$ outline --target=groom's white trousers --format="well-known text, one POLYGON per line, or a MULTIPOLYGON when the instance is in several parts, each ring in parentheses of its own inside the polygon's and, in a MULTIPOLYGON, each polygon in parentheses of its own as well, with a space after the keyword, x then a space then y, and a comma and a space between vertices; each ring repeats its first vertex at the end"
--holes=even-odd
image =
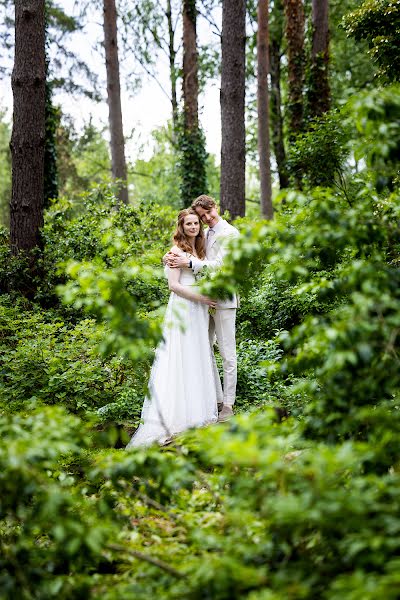
MULTIPOLYGON (((227 308, 225 309, 216 309, 215 314, 210 316, 209 325, 209 333, 211 348, 213 345, 215 336, 216 336, 218 348, 223 361, 223 398, 217 398, 218 402, 221 402, 232 407, 235 401, 237 378, 237 366, 236 345, 235 332, 236 308, 227 308)), ((218 371, 215 375, 219 378, 218 371)), ((216 369, 215 363, 214 368, 216 369)))

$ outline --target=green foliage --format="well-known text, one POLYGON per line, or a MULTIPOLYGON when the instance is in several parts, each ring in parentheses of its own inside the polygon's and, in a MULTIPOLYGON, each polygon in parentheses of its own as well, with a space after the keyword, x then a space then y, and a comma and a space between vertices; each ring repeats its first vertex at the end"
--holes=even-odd
POLYGON ((373 87, 374 73, 374 66, 368 53, 368 44, 366 40, 357 41, 352 37, 348 36, 342 24, 342 20, 345 15, 356 8, 357 3, 352 0, 330 0, 329 4, 330 56, 330 75, 329 80, 332 97, 332 103, 334 107, 340 107, 355 94, 369 87, 373 87))
POLYGON ((399 39, 400 17, 400 6, 398 0, 366 0, 361 6, 347 15, 343 21, 348 35, 353 37, 357 40, 367 40, 370 48, 370 54, 379 67, 378 74, 390 81, 400 81, 400 48, 399 39))
MULTIPOLYGON (((233 289, 234 281, 243 282, 248 278, 249 260, 261 255, 276 279, 297 285, 297 294, 311 293, 324 302, 330 297, 333 302, 321 313, 308 318, 290 333, 280 336, 287 354, 281 365, 272 366, 272 373, 281 370, 306 379, 294 389, 302 389, 308 399, 308 427, 313 436, 334 440, 343 437, 374 439, 380 426, 371 422, 373 409, 381 403, 396 431, 397 415, 392 399, 397 395, 400 385, 396 355, 399 312, 398 283, 398 215, 400 208, 400 197, 393 193, 386 201, 372 196, 367 187, 354 206, 328 192, 316 191, 310 198, 295 197, 297 208, 284 219, 277 219, 275 223, 261 225, 246 237, 233 242, 233 260, 225 266, 215 280, 204 284, 206 292, 210 295, 217 294, 222 287, 233 289)), ((388 438, 387 456, 383 459, 387 467, 392 464, 395 448, 392 438, 388 438)))
POLYGON ((363 444, 347 442, 331 448, 323 444, 310 443, 305 447, 298 428, 291 420, 278 426, 273 411, 239 417, 231 426, 216 426, 191 432, 179 439, 179 444, 164 451, 151 448, 146 451, 136 450, 125 455, 102 453, 97 456, 90 477, 90 483, 103 482, 102 491, 114 500, 115 514, 121 526, 118 544, 114 544, 112 558, 119 575, 109 580, 98 577, 102 597, 111 600, 129 596, 134 589, 137 598, 148 597, 149 589, 156 598, 215 598, 223 600, 245 598, 349 598, 373 598, 376 591, 383 597, 396 598, 399 579, 397 573, 399 541, 391 532, 400 525, 396 503, 400 481, 397 471, 380 476, 362 473, 375 451, 363 444))
POLYGON ((237 417, 235 424, 215 426, 191 432, 180 438, 180 444, 164 451, 153 448, 123 453, 105 451, 87 455, 88 437, 81 423, 56 409, 46 409, 26 417, 2 418, 1 475, 4 491, 0 514, 6 527, 1 528, 2 559, 2 588, 9 597, 28 597, 32 589, 48 597, 101 597, 110 600, 128 597, 147 598, 150 590, 154 597, 165 599, 210 597, 223 600, 245 598, 346 598, 397 598, 399 541, 392 533, 399 525, 397 503, 400 481, 397 471, 380 475, 363 473, 376 449, 349 442, 330 448, 323 444, 304 444, 299 431, 290 420, 278 426, 273 412, 237 417))
POLYGON ((60 465, 67 455, 74 455, 80 462, 80 468, 84 469, 84 453, 89 444, 88 431, 78 419, 65 413, 61 408, 47 407, 27 415, 0 416, 0 476, 2 495, 0 506, 0 583, 4 600, 40 598, 87 598, 91 596, 89 581, 90 574, 104 563, 105 545, 117 537, 118 529, 111 519, 106 498, 95 498, 87 486, 79 485, 74 475, 60 465))
POLYGON ((179 168, 181 179, 181 184, 180 191, 182 206, 187 208, 196 197, 208 191, 207 182, 207 174, 206 170, 207 154, 205 146, 205 138, 202 131, 199 127, 196 131, 188 131, 182 130, 179 134, 179 149, 180 153, 179 168))
POLYGON ((288 163, 289 170, 293 179, 301 178, 305 187, 325 186, 330 187, 336 186, 345 194, 350 202, 348 188, 354 187, 355 178, 360 179, 360 175, 373 181, 378 191, 388 188, 392 191, 399 171, 400 141, 399 123, 400 117, 400 90, 398 84, 382 89, 370 90, 356 94, 340 111, 333 111, 311 122, 309 129, 306 133, 298 136, 291 147, 288 163), (349 159, 352 153, 359 168, 355 171, 349 159))
POLYGON ((333 186, 336 180, 340 180, 349 151, 347 144, 349 137, 349 129, 343 122, 343 116, 340 112, 332 111, 312 121, 307 132, 298 136, 291 146, 287 164, 289 172, 293 179, 302 179, 305 184, 311 187, 320 186, 333 186))
MULTIPOLYGON (((169 208, 139 204, 114 211, 115 199, 111 186, 84 193, 81 202, 58 201, 48 213, 45 227, 47 279, 41 288, 41 302, 54 300, 53 284, 63 281, 62 295, 75 307, 49 310, 2 297, 0 317, 1 382, 0 453, 0 584, 4 598, 100 598, 107 600, 131 598, 247 600, 276 599, 354 600, 397 599, 399 586, 399 511, 400 395, 399 344, 400 318, 399 231, 400 195, 386 184, 376 191, 376 174, 396 172, 398 139, 396 87, 354 99, 346 120, 356 111, 360 141, 354 136, 352 149, 368 143, 357 179, 348 189, 314 188, 309 174, 305 193, 289 192, 279 199, 274 222, 238 220, 241 236, 231 241, 229 257, 220 271, 203 279, 200 287, 211 296, 222 297, 240 288, 243 299, 238 328, 238 406, 261 405, 255 412, 178 436, 170 445, 120 452, 109 447, 126 442, 120 422, 137 415, 149 367, 148 357, 159 336, 158 323, 151 321, 168 294, 157 270, 176 217, 169 208), (41 405, 35 412, 37 401, 62 404, 86 418, 96 410, 96 421, 86 423, 60 409, 41 405), (301 418, 285 417, 283 408, 301 418), (22 411, 11 416, 4 414, 19 407, 22 411), (90 317, 79 322, 85 309, 90 317), (57 273, 53 265, 64 263, 57 273)), ((17 272, 2 253, 0 277, 17 272)))
POLYGON ((273 379, 268 377, 266 370, 261 364, 266 361, 276 363, 281 357, 282 351, 273 340, 245 339, 238 343, 237 348, 238 370, 237 392, 236 407, 242 409, 248 409, 255 406, 270 405, 280 405, 283 388, 282 382, 279 379, 275 387, 273 379))
POLYGON ((95 127, 90 119, 85 125, 82 132, 78 133, 68 118, 64 115, 58 124, 56 132, 56 149, 58 160, 58 175, 60 196, 71 198, 76 198, 84 191, 96 185, 104 184, 108 181, 111 165, 108 143, 104 136, 104 131, 95 127))
POLYGON ((353 149, 356 160, 365 160, 371 177, 378 191, 382 192, 386 187, 392 192, 399 177, 400 159, 400 85, 393 85, 386 88, 374 90, 357 96, 350 102, 350 114, 355 123, 358 135, 353 138, 353 149))
MULTIPOLYGON (((68 265, 67 271, 70 281, 59 289, 66 303, 71 304, 78 309, 83 309, 108 325, 110 329, 101 342, 101 351, 107 356, 114 352, 136 361, 148 355, 161 336, 160 324, 158 319, 149 319, 142 309, 141 296, 134 293, 129 289, 129 281, 142 282, 144 288, 149 281, 151 286, 154 282, 154 270, 150 267, 141 267, 135 259, 128 259, 118 267, 108 268, 98 262, 75 262, 68 265)), ((152 302, 154 308, 159 306, 159 299, 152 302)))
POLYGON ((141 406, 147 387, 147 367, 143 362, 136 371, 129 362, 112 355, 107 361, 99 355, 98 348, 110 334, 105 327, 96 326, 93 320, 82 320, 75 326, 60 320, 56 313, 31 310, 21 302, 15 306, 5 299, 0 306, 0 406, 10 412, 22 409, 30 402, 63 405, 71 412, 83 415, 103 406, 102 420, 127 420, 139 417, 141 406), (125 405, 125 412, 113 410, 113 405, 125 405))
MULTIPOLYGON (((307 315, 319 313, 326 308, 326 302, 311 291, 298 294, 298 285, 278 280, 268 267, 261 272, 254 283, 252 288, 248 290, 245 296, 241 298, 240 319, 238 326, 240 337, 259 337, 263 339, 273 338, 280 329, 290 330, 295 325, 299 324, 307 315)), ((327 302, 329 306, 333 303, 330 297, 327 302)), ((329 272, 326 272, 326 277, 329 277, 329 272)))
POLYGON ((152 132, 152 139, 154 147, 152 154, 148 159, 142 158, 138 158, 129 170, 129 181, 133 188, 133 194, 134 198, 146 204, 156 202, 161 205, 169 205, 179 210, 180 203, 178 155, 173 142, 173 137, 172 126, 162 128, 158 128, 152 132))
MULTIPOLYGON (((7 237, 5 233, 0 241, 0 289, 12 291, 31 286, 36 290, 34 298, 45 306, 54 305, 58 303, 54 288, 59 283, 65 282, 65 267, 61 270, 60 265, 70 261, 91 261, 97 257, 106 267, 117 265, 129 257, 137 257, 141 262, 153 267, 161 265, 161 257, 170 245, 176 214, 171 207, 145 204, 123 207, 119 211, 115 211, 116 199, 113 186, 107 184, 83 193, 77 201, 63 199, 53 204, 46 214, 43 235, 45 244, 44 251, 39 260, 40 269, 36 280, 32 282, 23 259, 12 257, 7 242, 7 237), (114 237, 118 246, 112 247, 114 237)), ((135 280, 133 272, 127 284, 131 293, 140 299, 141 306, 147 310, 153 308, 166 297, 166 286, 160 297, 160 287, 156 279, 149 277, 135 280)))

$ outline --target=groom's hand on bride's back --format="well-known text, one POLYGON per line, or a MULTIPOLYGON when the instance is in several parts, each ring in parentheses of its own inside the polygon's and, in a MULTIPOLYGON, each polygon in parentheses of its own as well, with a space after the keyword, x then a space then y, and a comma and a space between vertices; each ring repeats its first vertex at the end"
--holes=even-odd
POLYGON ((166 253, 163 258, 163 264, 168 266, 172 268, 180 268, 188 266, 189 259, 188 258, 177 253, 171 252, 166 253))
POLYGON ((170 263, 172 258, 178 255, 170 251, 168 251, 162 258, 162 262, 164 266, 172 266, 168 263, 170 263))

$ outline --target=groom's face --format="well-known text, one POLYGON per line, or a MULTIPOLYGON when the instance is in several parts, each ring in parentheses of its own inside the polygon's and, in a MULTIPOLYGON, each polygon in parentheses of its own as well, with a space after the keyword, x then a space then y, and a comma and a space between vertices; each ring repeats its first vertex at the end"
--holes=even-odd
POLYGON ((214 227, 220 219, 216 206, 209 209, 202 208, 204 207, 197 206, 196 211, 200 218, 203 223, 210 227, 214 227))

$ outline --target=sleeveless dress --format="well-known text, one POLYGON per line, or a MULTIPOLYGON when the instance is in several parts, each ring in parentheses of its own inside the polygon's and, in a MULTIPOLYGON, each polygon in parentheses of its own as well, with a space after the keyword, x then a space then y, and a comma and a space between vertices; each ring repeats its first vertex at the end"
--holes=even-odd
MULTIPOLYGON (((217 398, 222 397, 222 389, 208 335, 209 314, 207 305, 185 299, 172 292, 167 307, 163 327, 163 340, 157 348, 149 382, 149 397, 145 398, 141 417, 142 423, 128 444, 127 448, 148 445, 154 442, 164 443, 174 435, 192 427, 197 427, 218 421, 217 398)), ((194 286, 196 282, 192 269, 182 267, 179 282, 185 286, 194 286)))

